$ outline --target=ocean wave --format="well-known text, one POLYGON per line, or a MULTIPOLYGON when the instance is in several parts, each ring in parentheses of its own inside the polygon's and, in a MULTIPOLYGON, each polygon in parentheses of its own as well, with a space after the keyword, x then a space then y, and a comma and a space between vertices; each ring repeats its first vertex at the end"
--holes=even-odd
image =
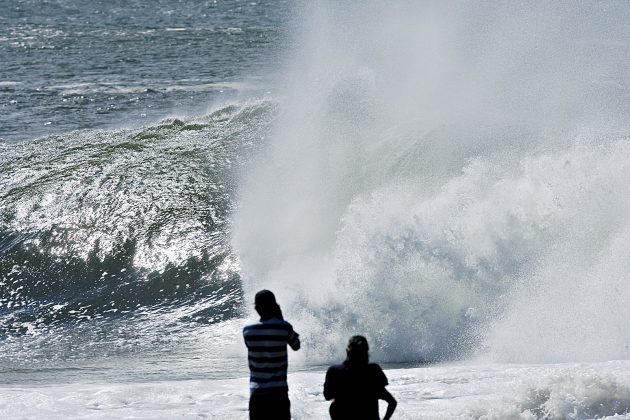
POLYGON ((494 360, 512 362, 549 362, 627 358, 630 336, 624 326, 630 316, 627 254, 630 226, 628 102, 616 48, 601 48, 617 31, 601 34, 602 22, 621 31, 625 9, 572 8, 567 2, 511 8, 488 3, 473 6, 403 2, 400 7, 383 9, 372 3, 356 9, 330 3, 311 6, 287 79, 285 109, 271 144, 244 184, 234 230, 234 247, 240 255, 245 297, 264 287, 276 290, 286 316, 318 338, 305 339, 305 349, 313 360, 329 362, 352 334, 366 334, 376 357, 391 361, 443 361, 485 355, 494 360), (530 32, 544 14, 546 22, 530 32), (610 89, 610 81, 619 81, 620 88, 610 89))
POLYGON ((221 107, 207 115, 193 120, 169 119, 143 129, 104 131, 85 130, 23 143, 4 145, 0 165, 1 204, 0 214, 0 329, 3 335, 31 335, 62 327, 105 320, 116 323, 116 319, 147 313, 169 312, 184 307, 197 309, 177 317, 182 322, 214 323, 239 315, 241 310, 241 288, 237 262, 229 246, 230 217, 239 176, 250 156, 263 142, 275 112, 275 104, 268 102, 252 102, 221 107))

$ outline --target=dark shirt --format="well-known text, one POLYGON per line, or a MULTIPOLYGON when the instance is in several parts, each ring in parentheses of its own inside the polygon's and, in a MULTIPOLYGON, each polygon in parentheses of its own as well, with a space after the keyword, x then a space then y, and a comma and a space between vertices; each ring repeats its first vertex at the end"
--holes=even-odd
POLYGON ((383 394, 385 387, 388 383, 387 378, 378 364, 371 364, 355 366, 346 361, 344 363, 330 367, 327 372, 324 387, 324 396, 327 400, 334 399, 330 409, 331 419, 348 419, 375 420, 379 419, 378 400, 383 394))

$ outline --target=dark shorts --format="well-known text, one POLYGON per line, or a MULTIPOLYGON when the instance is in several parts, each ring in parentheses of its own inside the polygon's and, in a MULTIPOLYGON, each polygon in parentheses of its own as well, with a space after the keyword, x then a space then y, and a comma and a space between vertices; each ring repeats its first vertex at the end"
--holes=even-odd
POLYGON ((249 403, 249 416, 250 420, 291 420, 290 409, 290 403, 288 395, 251 395, 249 403))

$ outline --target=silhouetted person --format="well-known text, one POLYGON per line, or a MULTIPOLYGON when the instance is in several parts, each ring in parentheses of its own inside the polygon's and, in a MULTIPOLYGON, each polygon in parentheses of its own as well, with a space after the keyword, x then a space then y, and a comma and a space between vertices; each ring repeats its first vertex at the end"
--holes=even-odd
POLYGON ((284 321, 280 307, 276 302, 274 294, 268 290, 260 290, 255 297, 255 308, 260 316, 260 321, 246 326, 243 330, 243 335, 248 351, 248 359, 250 371, 250 389, 249 416, 251 420, 290 420, 290 402, 288 396, 287 371, 288 366, 287 349, 287 344, 294 350, 299 350, 300 346, 299 336, 288 322, 284 321))
POLYGON ((333 400, 329 411, 332 420, 379 420, 378 399, 385 400, 388 404, 384 420, 390 419, 397 405, 396 399, 384 388, 388 383, 387 378, 378 364, 369 363, 369 346, 366 338, 362 336, 354 336, 349 339, 347 350, 347 358, 342 364, 329 367, 327 372, 324 387, 324 396, 326 400, 333 400))

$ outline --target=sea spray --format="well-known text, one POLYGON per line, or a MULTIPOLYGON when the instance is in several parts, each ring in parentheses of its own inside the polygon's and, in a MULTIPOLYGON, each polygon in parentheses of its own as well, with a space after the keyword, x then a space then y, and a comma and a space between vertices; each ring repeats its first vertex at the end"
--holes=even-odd
POLYGON ((242 187, 240 209, 235 221, 234 245, 239 254, 246 297, 263 287, 275 290, 289 317, 305 331, 309 359, 327 361, 340 356, 347 336, 357 333, 368 335, 380 360, 405 361, 455 359, 481 353, 507 361, 602 359, 627 356, 627 334, 620 325, 628 316, 623 304, 629 293, 623 268, 608 270, 610 255, 618 255, 628 223, 627 158, 627 73, 628 31, 623 22, 630 10, 619 4, 573 5, 569 3, 502 5, 479 3, 398 2, 385 8, 378 2, 361 3, 361 8, 324 2, 311 6, 304 14, 304 29, 288 73, 286 99, 272 140, 242 187))

